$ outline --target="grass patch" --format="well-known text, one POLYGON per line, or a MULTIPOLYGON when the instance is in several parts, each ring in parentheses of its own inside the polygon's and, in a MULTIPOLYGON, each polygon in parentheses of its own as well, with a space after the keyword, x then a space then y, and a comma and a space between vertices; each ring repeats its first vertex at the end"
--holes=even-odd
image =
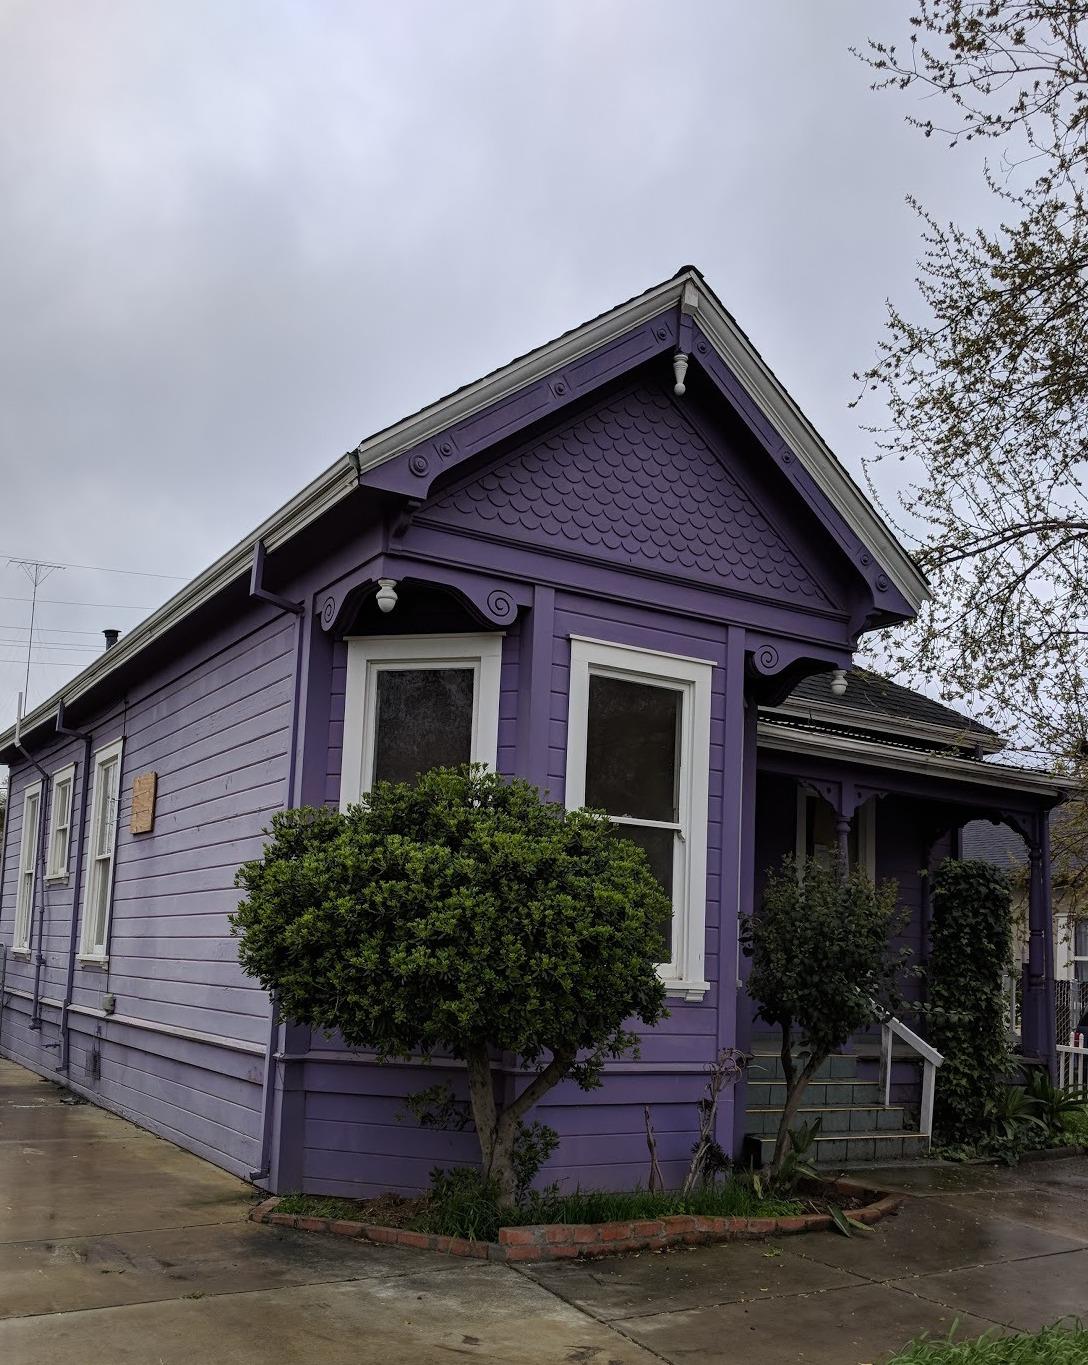
POLYGON ((1063 1323, 1046 1328, 1038 1334, 1001 1337, 989 1335, 967 1342, 921 1340, 907 1347, 905 1351, 895 1356, 889 1365, 1086 1365, 1088 1361, 1088 1332, 1077 1323, 1063 1323))
POLYGON ((551 1223, 568 1224, 652 1219, 677 1214, 730 1217, 787 1216, 804 1211, 799 1201, 757 1196, 747 1182, 731 1181, 684 1196, 676 1192, 652 1193, 640 1190, 629 1192, 581 1191, 565 1194, 550 1190, 531 1192, 522 1204, 515 1207, 500 1206, 494 1195, 475 1173, 465 1173, 464 1178, 445 1181, 424 1209, 417 1225, 423 1231, 495 1241, 500 1227, 551 1223))
POLYGON ((517 1207, 501 1206, 492 1188, 473 1171, 444 1172, 431 1195, 410 1199, 391 1194, 367 1201, 289 1193, 280 1198, 276 1212, 297 1216, 351 1220, 487 1241, 497 1240, 499 1227, 552 1223, 570 1224, 651 1219, 677 1214, 729 1217, 768 1217, 789 1216, 806 1211, 803 1201, 757 1196, 748 1182, 731 1181, 681 1197, 679 1193, 580 1191, 562 1195, 554 1191, 533 1192, 517 1207))

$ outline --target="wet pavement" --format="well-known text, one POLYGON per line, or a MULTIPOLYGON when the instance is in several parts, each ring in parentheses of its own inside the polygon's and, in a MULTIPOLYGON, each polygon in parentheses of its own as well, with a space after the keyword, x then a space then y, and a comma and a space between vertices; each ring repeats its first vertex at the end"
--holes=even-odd
POLYGON ((454 1358, 564 1365, 648 1365, 652 1362, 735 1362, 750 1365, 855 1365, 883 1360, 920 1333, 1030 1329, 1088 1309, 1088 1159, 1042 1162, 1013 1169, 920 1166, 873 1173, 874 1183, 912 1195, 899 1216, 849 1240, 831 1233, 586 1262, 512 1268, 385 1248, 247 1223, 255 1192, 222 1171, 92 1106, 65 1106, 56 1086, 0 1060, 0 1360, 6 1365, 257 1365, 293 1365, 311 1361, 425 1365, 454 1358))

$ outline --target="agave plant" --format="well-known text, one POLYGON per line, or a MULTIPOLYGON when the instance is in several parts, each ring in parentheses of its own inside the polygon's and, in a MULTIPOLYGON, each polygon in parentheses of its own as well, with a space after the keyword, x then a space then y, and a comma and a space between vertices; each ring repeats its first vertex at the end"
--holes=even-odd
POLYGON ((1055 1136, 1064 1132, 1069 1125, 1068 1121, 1076 1115, 1082 1115, 1088 1112, 1088 1101, 1083 1091, 1056 1086, 1047 1071, 1042 1067, 1031 1069, 1023 1092, 1048 1133, 1055 1136))

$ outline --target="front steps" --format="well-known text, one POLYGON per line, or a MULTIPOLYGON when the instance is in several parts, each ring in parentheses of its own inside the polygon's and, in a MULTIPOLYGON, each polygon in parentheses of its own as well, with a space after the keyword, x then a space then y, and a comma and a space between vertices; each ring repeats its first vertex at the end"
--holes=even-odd
MULTIPOLYGON (((916 1129, 914 1109, 903 1102, 884 1107, 875 1061, 865 1054, 842 1053, 831 1056, 819 1069, 804 1094, 794 1127, 822 1118, 821 1131, 814 1144, 815 1164, 824 1167, 841 1167, 864 1163, 887 1164, 926 1155, 929 1143, 916 1129)), ((763 1164, 771 1161, 786 1088, 777 1041, 770 1037, 755 1039, 747 1079, 746 1132, 758 1140, 763 1164)))

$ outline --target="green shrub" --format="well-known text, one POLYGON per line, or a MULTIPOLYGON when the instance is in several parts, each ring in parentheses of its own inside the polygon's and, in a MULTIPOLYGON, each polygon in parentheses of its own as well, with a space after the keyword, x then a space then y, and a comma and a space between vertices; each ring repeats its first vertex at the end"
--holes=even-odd
POLYGON ((931 950, 927 969, 928 985, 927 1013, 929 1039, 945 1059, 937 1074, 935 1105, 935 1134, 939 1142, 951 1144, 974 1143, 1008 1129, 1007 1078, 1015 1071, 1006 1029, 1003 982, 1012 953, 1009 885, 1004 874, 988 862, 944 860, 934 875, 932 889, 931 950))
POLYGON ((635 1049, 638 1039, 624 1027, 631 1017, 651 1026, 664 1015, 664 989, 655 965, 670 904, 639 846, 621 838, 605 816, 546 803, 525 781, 508 781, 477 767, 426 772, 414 785, 380 783, 346 814, 319 808, 277 813, 263 857, 240 867, 236 881, 246 894, 232 919, 244 969, 277 995, 285 1018, 344 1036, 347 1046, 372 1049, 381 1060, 444 1051, 467 1064, 471 1106, 485 1177, 496 1181, 505 1201, 516 1195, 515 1142, 524 1114, 551 1088, 568 1077, 587 1090, 598 1083, 603 1060, 635 1049), (497 1106, 492 1062, 502 1051, 519 1057, 537 1073, 504 1107, 497 1106))
POLYGON ((781 1055, 787 1087, 772 1166, 772 1176, 781 1170, 789 1152, 790 1131, 805 1088, 821 1063, 854 1033, 870 1025, 883 1011, 895 1008, 899 999, 898 981, 910 952, 892 947, 892 939, 903 919, 896 906, 897 888, 892 881, 875 887, 862 870, 852 869, 845 876, 837 861, 808 860, 800 868, 791 856, 769 874, 759 912, 745 923, 745 940, 753 962, 747 983, 748 994, 758 1003, 758 1016, 782 1031, 781 1055), (795 1064, 792 1049, 795 1041, 807 1056, 799 1069, 795 1064))

